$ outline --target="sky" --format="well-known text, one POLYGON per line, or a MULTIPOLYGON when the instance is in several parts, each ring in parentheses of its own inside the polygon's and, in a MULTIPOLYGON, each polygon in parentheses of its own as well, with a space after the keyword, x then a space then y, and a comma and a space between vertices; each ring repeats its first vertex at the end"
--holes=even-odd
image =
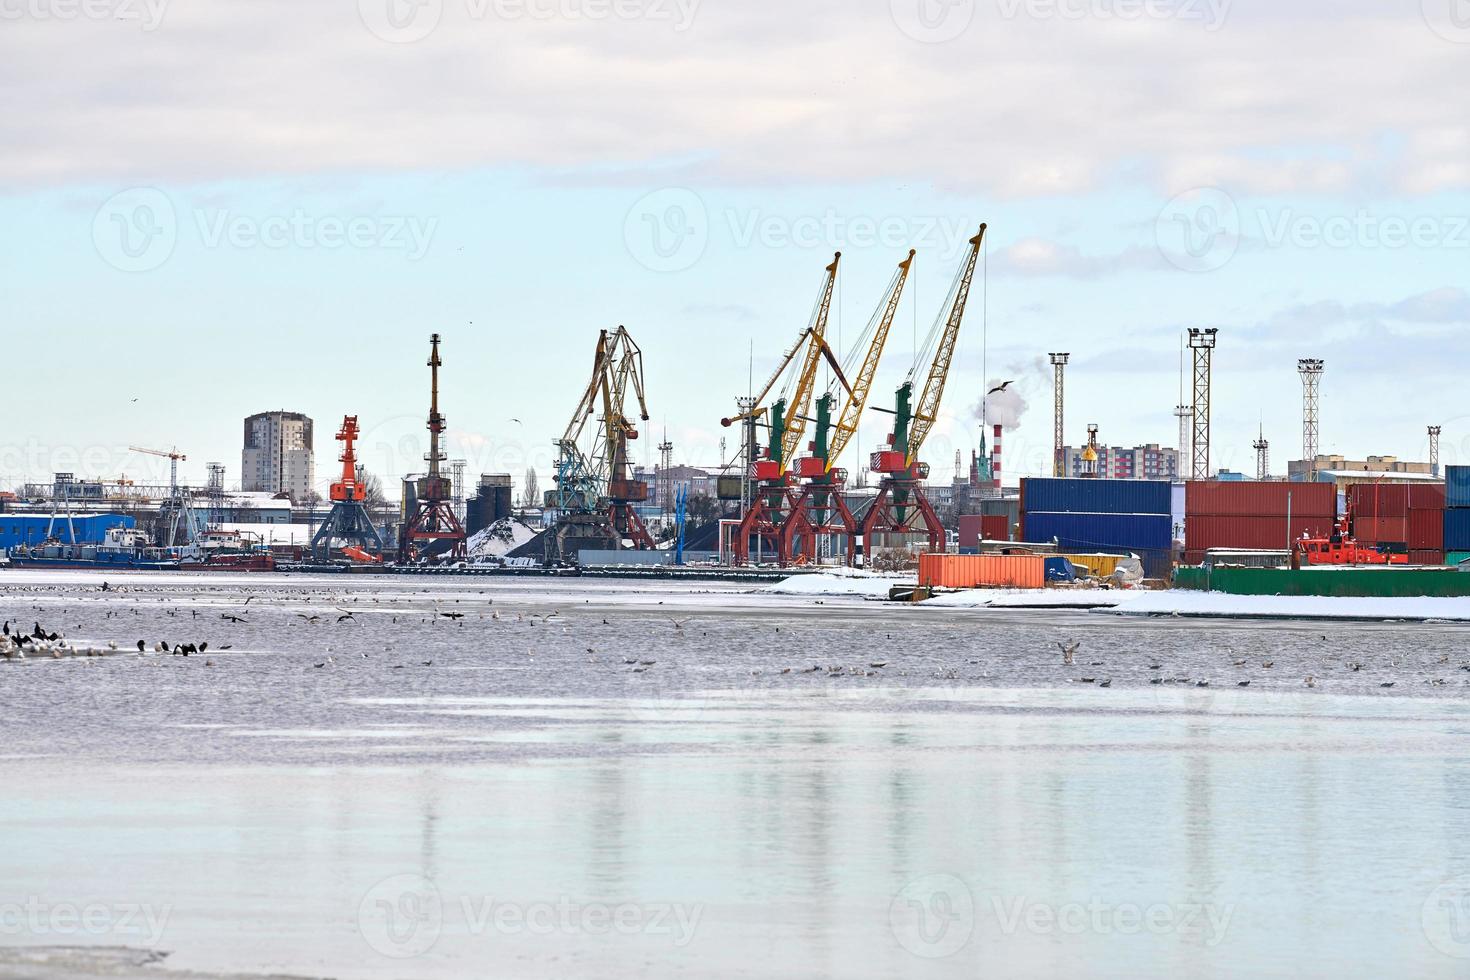
MULTIPOLYGON (((980 440, 979 403, 989 380, 1012 380, 1028 407, 1006 438, 1006 480, 1048 472, 1052 434, 1049 351, 1070 351, 1065 426, 1072 444, 1095 422, 1107 444, 1177 443, 1181 337, 1189 327, 1215 327, 1212 463, 1251 472, 1258 430, 1270 441, 1274 472, 1301 455, 1299 357, 1323 358, 1321 451, 1426 458, 1428 424, 1444 426, 1443 461, 1470 461, 1470 422, 1461 406, 1470 324, 1470 1, 1448 0, 584 0, 0 0, 0 317, 12 396, 0 412, 0 489, 66 470, 87 477, 164 481, 168 463, 127 447, 181 450, 181 479, 200 483, 210 460, 238 482, 243 417, 282 407, 317 419, 318 483, 331 480, 340 417, 359 416, 366 464, 389 481, 424 465, 428 335, 443 335, 441 397, 452 455, 477 472, 551 473, 555 446, 588 379, 598 332, 625 324, 643 350, 650 417, 634 455, 650 462, 666 432, 678 462, 710 466, 733 454, 739 433, 718 424, 769 373, 806 324, 832 253, 842 252, 829 336, 848 355, 908 248, 918 255, 878 377, 873 405, 891 404, 980 223, 989 227, 940 418, 923 454, 940 478, 980 440)), ((886 416, 870 410, 844 464, 854 473, 882 438, 886 416)))

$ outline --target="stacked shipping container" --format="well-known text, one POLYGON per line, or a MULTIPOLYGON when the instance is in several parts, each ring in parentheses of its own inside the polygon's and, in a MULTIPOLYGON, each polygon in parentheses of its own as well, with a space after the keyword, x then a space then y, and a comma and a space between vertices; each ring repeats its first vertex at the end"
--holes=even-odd
POLYGON ((1453 553, 1470 551, 1470 466, 1450 466, 1446 468, 1445 507, 1443 518, 1443 536, 1441 544, 1444 552, 1453 553))
POLYGON ((1224 481, 1192 481, 1186 484, 1185 564, 1200 564, 1211 547, 1259 550, 1288 550, 1293 541, 1304 536, 1325 537, 1330 534, 1336 521, 1337 499, 1334 485, 1327 483, 1303 483, 1224 481))
POLYGON ((1166 481, 1105 480, 1091 479, 1027 479, 1021 480, 1022 540, 1040 544, 1055 540, 1060 548, 1071 552, 1138 553, 1148 577, 1163 578, 1169 574, 1172 558, 1171 484, 1166 481))
POLYGON ((1406 484, 1374 483, 1354 485, 1347 490, 1347 505, 1353 537, 1360 543, 1395 553, 1407 553, 1411 564, 1439 565, 1444 562, 1445 488, 1438 483, 1406 484))

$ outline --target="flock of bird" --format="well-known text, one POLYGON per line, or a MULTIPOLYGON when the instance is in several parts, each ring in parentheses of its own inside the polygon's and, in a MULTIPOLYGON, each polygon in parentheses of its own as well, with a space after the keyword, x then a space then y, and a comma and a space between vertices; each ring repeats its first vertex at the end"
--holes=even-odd
MULTIPOLYGON (((339 594, 331 590, 273 588, 260 590, 239 601, 237 593, 223 591, 231 608, 218 614, 220 622, 234 626, 252 624, 250 604, 259 597, 289 609, 289 603, 311 604, 314 608, 292 614, 302 627, 359 626, 359 616, 371 610, 390 617, 393 625, 448 623, 463 628, 470 620, 511 621, 536 626, 561 626, 564 633, 581 630, 556 609, 548 613, 502 612, 494 607, 494 601, 430 596, 427 610, 411 595, 339 594), (442 607, 468 601, 470 611, 442 607)), ((38 619, 28 633, 5 621, 0 636, 0 659, 11 661, 81 657, 93 658, 126 653, 186 656, 206 654, 211 648, 207 641, 172 642, 139 640, 122 648, 113 640, 103 646, 69 641, 60 629, 44 629, 38 619)), ((749 670, 750 675, 803 675, 831 677, 876 677, 887 673, 888 660, 869 660, 857 664, 760 667, 749 670)), ((158 592, 157 603, 174 602, 161 612, 175 619, 182 610, 198 620, 199 609, 180 609, 177 588, 115 587, 104 584, 110 606, 131 600, 133 615, 141 615, 138 606, 158 592)), ((1147 680, 1151 686, 1212 687, 1211 677, 1181 677, 1156 673, 1147 680)), ((659 663, 654 657, 618 654, 610 661, 634 674, 644 674, 659 663)), ((1071 682, 1111 689, 1115 679, 1094 670, 1066 678, 1071 682)), ((1082 640, 1058 642, 1063 667, 1078 667, 1082 640)), ((312 669, 323 669, 339 665, 331 646, 322 646, 323 655, 309 662, 312 669)), ((1302 676, 1301 685, 1311 690, 1319 687, 1321 669, 1334 666, 1331 656, 1315 672, 1302 676)), ((431 645, 396 642, 385 645, 384 652, 429 651, 431 645)), ((932 678, 961 681, 961 667, 930 668, 932 678)), ((1221 683, 1247 689, 1258 677, 1237 677, 1221 683)), ((666 617, 674 630, 682 636, 691 620, 666 617)), ((214 599, 211 589, 198 587, 194 600, 205 604, 214 599)), ((1236 657, 1229 662, 1238 670, 1249 669, 1254 661, 1236 657)), ((1441 688, 1449 683, 1444 677, 1424 678, 1423 684, 1441 688)), ((1354 674, 1365 668, 1362 662, 1350 661, 1340 665, 1354 674)), ((125 609, 111 608, 104 611, 105 619, 121 618, 125 609)), ((1261 670, 1274 670, 1276 661, 1262 658, 1258 663, 1261 670)), ((1147 665, 1150 672, 1164 672, 1165 664, 1154 660, 1147 665)), ((1385 689, 1394 688, 1399 680, 1385 679, 1376 686, 1385 689)), ((586 646, 590 664, 595 662, 596 647, 586 646)), ((434 659, 413 661, 422 667, 433 667, 434 659)), ((910 672, 899 665, 892 673, 907 677, 910 672)), ((1092 668, 1108 666, 1102 659, 1087 663, 1092 668)), ((231 643, 214 646, 215 651, 231 651, 231 643)), ((369 654, 361 651, 353 659, 369 660, 369 654)), ((390 669, 406 669, 405 663, 392 663, 390 669)), ((1445 654, 1437 662, 1448 665, 1450 657, 1445 654)), ((979 659, 968 659, 970 666, 983 663, 979 659)), ((768 624, 779 635, 781 626, 768 624)), ((1470 672, 1470 662, 1458 668, 1470 672)), ((1401 667, 1391 658, 1389 668, 1401 667)), ((604 615, 601 626, 611 625, 604 615)), ((534 659, 536 650, 526 651, 534 659)))

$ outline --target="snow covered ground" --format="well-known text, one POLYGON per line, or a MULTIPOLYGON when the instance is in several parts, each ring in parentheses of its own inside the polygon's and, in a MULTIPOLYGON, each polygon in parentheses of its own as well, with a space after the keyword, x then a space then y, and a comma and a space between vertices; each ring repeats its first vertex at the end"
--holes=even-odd
MULTIPOLYGON (((1470 597, 1409 597, 1401 598, 1242 596, 1181 590, 1158 591, 1054 588, 1042 590, 978 589, 940 594, 922 603, 919 608, 960 609, 1081 609, 1116 615, 1390 620, 1470 622, 1470 597)), ((913 577, 836 570, 828 572, 793 577, 760 589, 763 593, 783 595, 870 598, 886 598, 892 585, 915 583, 913 577)))
POLYGON ((471 557, 503 556, 533 539, 539 531, 521 521, 508 518, 494 523, 471 536, 466 543, 467 552, 471 557))
POLYGON ((917 583, 915 577, 911 575, 873 573, 858 569, 835 569, 827 572, 794 576, 762 587, 759 591, 770 594, 808 596, 848 596, 866 598, 875 597, 886 598, 892 586, 917 583))

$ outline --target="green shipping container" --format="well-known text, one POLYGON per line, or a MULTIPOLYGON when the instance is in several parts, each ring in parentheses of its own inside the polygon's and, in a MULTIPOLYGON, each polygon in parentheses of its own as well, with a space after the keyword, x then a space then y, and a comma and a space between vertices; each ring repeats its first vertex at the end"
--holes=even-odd
POLYGON ((1176 568, 1173 584, 1175 588, 1243 595, 1374 597, 1470 596, 1470 575, 1454 569, 1390 569, 1384 568, 1306 569, 1210 568, 1202 566, 1176 568))
POLYGON ((1461 562, 1470 559, 1470 552, 1461 551, 1449 552, 1446 555, 1445 564, 1449 566, 1456 566, 1461 562))

